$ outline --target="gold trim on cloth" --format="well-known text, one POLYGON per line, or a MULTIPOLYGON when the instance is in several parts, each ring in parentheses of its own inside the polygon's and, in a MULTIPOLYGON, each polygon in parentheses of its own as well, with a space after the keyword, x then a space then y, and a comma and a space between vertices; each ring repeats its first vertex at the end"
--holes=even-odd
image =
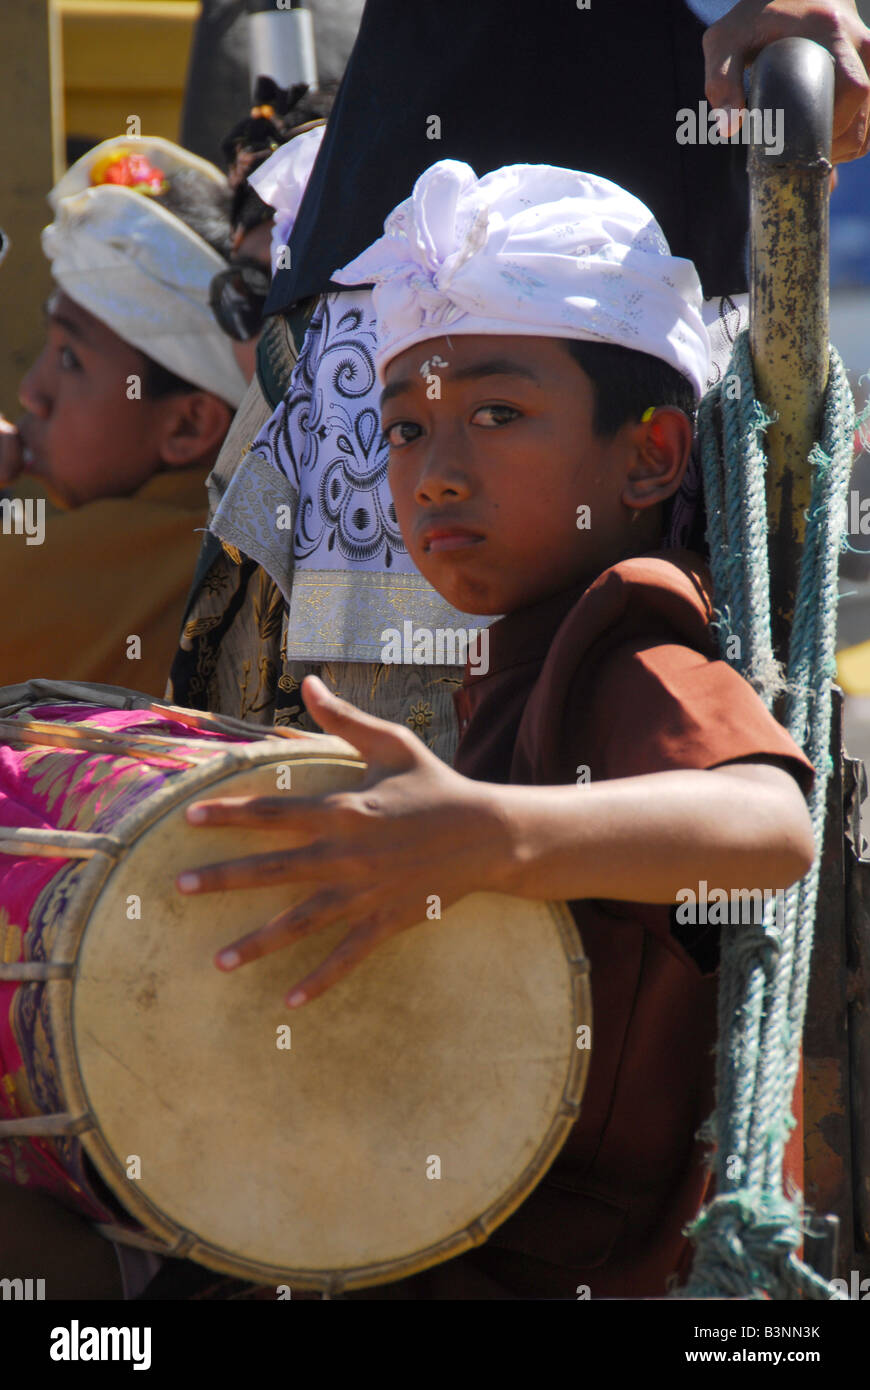
POLYGON ((299 494, 282 472, 272 466, 262 454, 253 449, 243 456, 228 485, 208 528, 222 541, 258 562, 278 585, 285 599, 289 600, 293 584, 293 533, 299 494))
POLYGON ((206 481, 209 504, 208 521, 209 525, 229 485, 243 458, 250 452, 253 442, 272 414, 272 410, 255 376, 234 418, 214 466, 206 481))
POLYGON ((324 661, 343 660, 380 663, 383 659, 385 639, 380 635, 387 629, 402 631, 403 623, 410 620, 415 628, 467 631, 487 626, 495 619, 463 614, 446 603, 421 575, 364 571, 358 568, 339 571, 297 569, 294 574, 286 641, 286 660, 324 661))

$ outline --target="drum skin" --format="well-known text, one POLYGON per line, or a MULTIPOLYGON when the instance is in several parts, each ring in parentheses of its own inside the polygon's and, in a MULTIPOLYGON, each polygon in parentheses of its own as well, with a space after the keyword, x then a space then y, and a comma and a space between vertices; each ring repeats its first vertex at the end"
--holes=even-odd
MULTIPOLYGON (((592 1021, 588 977, 576 927, 564 905, 535 903, 496 894, 473 895, 436 915, 437 873, 421 884, 421 923, 380 946, 345 979, 297 1011, 286 1009, 284 995, 342 939, 342 923, 228 974, 214 968, 214 953, 306 895, 304 886, 286 884, 184 897, 174 886, 181 869, 289 846, 286 829, 191 828, 183 818, 186 806, 207 796, 319 795, 360 785, 365 769, 348 745, 328 737, 263 738, 251 731, 250 741, 222 745, 121 816, 110 834, 123 848, 112 858, 90 857, 54 941, 50 960, 70 966, 69 976, 28 988, 43 988, 65 1109, 82 1123, 80 1142, 125 1209, 168 1251, 240 1278, 332 1292, 382 1283, 420 1271, 479 1243, 524 1200, 554 1159, 577 1116, 590 1053, 577 1045, 577 1027, 592 1021)), ((136 755, 159 763, 159 754, 145 743, 136 755)), ((178 738, 178 753, 207 741, 178 738)))

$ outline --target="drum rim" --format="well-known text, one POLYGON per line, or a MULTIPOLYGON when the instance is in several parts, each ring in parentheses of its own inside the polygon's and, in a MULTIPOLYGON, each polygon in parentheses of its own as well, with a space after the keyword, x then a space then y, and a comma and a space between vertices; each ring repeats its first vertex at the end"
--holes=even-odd
MULTIPOLYGON (((58 1047, 58 1067, 66 1091, 65 1062, 73 1072, 81 1112, 87 1113, 92 1124, 79 1137, 99 1173, 129 1214, 163 1243, 166 1256, 191 1259, 216 1272, 260 1285, 286 1284, 304 1291, 317 1291, 336 1296, 343 1292, 386 1284, 415 1275, 480 1245, 522 1205, 557 1158, 579 1115, 591 1060, 589 1049, 573 1048, 558 1105, 549 1127, 529 1161, 512 1186, 495 1199, 471 1224, 411 1254, 375 1264, 325 1270, 274 1265, 246 1258, 198 1237, 195 1232, 170 1218, 127 1178, 123 1165, 107 1141, 98 1118, 91 1112, 79 1067, 72 1025, 74 979, 52 981, 48 986, 51 1022, 54 1031, 54 998, 66 997, 64 1024, 70 1039, 62 1062, 58 1047)), ((558 930, 571 982, 571 1036, 579 1025, 593 1023, 589 965, 576 924, 566 903, 540 900, 535 905, 546 908, 558 930)))
MULTIPOLYGON (((161 1244, 167 1256, 189 1258, 216 1272, 263 1285, 279 1283, 332 1294, 395 1282, 447 1261, 482 1243, 522 1205, 558 1156, 579 1115, 590 1064, 590 1049, 572 1048, 559 1102, 547 1131, 523 1171, 471 1224, 412 1254, 372 1265, 325 1270, 278 1266, 247 1259, 201 1238, 161 1212, 127 1176, 120 1159, 109 1145, 86 1094, 73 1029, 73 1000, 77 971, 70 978, 50 980, 44 985, 60 1083, 69 1111, 88 1116, 91 1126, 78 1136, 99 1175, 120 1202, 123 1209, 161 1244)), ((302 732, 298 741, 269 738, 268 726, 244 726, 251 739, 185 771, 141 805, 128 811, 112 830, 128 851, 148 829, 191 794, 193 782, 199 792, 230 774, 292 757, 294 762, 325 761, 365 768, 364 762, 345 741, 318 735, 315 755, 312 736, 302 732)), ((75 966, 87 923, 99 897, 119 859, 100 850, 84 866, 52 950, 51 961, 75 966)), ((162 708, 170 719, 176 707, 118 687, 89 687, 42 680, 0 690, 0 713, 4 695, 14 692, 21 708, 42 703, 93 703, 115 708, 162 708)), ((545 908, 556 926, 569 973, 571 1001, 570 1036, 583 1024, 592 1024, 592 1003, 588 961, 576 922, 565 902, 538 900, 534 905, 545 908)), ((218 724, 221 716, 204 716, 218 724)))

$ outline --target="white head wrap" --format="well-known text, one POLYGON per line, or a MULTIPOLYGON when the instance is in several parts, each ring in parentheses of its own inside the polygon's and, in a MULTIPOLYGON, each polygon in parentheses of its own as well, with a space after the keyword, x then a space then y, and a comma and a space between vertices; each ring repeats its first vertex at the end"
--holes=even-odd
POLYGON ((293 137, 276 151, 248 177, 248 183, 265 203, 274 208, 276 213, 271 236, 272 272, 276 271, 280 246, 287 246, 325 130, 325 123, 293 137))
POLYGON ((569 338, 617 344, 661 358, 689 378, 700 398, 709 376, 710 345, 702 317, 702 291, 693 262, 672 256, 660 227, 642 202, 612 182, 590 174, 544 165, 512 165, 478 178, 468 164, 445 159, 428 168, 417 180, 412 195, 387 217, 384 236, 331 277, 344 285, 373 284, 378 326, 377 373, 382 382, 385 365, 400 352, 421 341, 448 334, 522 335, 569 338))
POLYGON ((129 152, 144 156, 164 173, 168 180, 182 170, 189 170, 220 187, 227 188, 226 178, 214 164, 193 154, 175 143, 161 137, 117 136, 103 141, 89 150, 67 170, 47 196, 47 200, 54 213, 61 199, 84 190, 92 186, 91 172, 95 165, 109 156, 129 152))
POLYGON ((230 340, 218 327, 209 304, 209 286, 214 275, 227 268, 227 262, 179 218, 148 196, 126 187, 108 184, 88 187, 90 164, 109 146, 133 148, 148 155, 169 176, 180 167, 203 166, 225 183, 218 170, 184 151, 171 168, 158 146, 179 150, 170 141, 121 139, 105 142, 74 165, 48 196, 56 218, 42 233, 42 248, 51 262, 54 279, 69 297, 117 333, 122 339, 179 376, 237 407, 248 389, 233 355, 230 340))

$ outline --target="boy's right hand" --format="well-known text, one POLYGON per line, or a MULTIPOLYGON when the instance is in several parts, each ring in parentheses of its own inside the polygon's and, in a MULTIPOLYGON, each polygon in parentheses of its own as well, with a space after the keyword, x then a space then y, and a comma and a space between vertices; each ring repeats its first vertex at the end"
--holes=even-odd
POLYGON ((20 436, 17 427, 0 414, 0 489, 7 487, 13 483, 24 467, 20 436))

